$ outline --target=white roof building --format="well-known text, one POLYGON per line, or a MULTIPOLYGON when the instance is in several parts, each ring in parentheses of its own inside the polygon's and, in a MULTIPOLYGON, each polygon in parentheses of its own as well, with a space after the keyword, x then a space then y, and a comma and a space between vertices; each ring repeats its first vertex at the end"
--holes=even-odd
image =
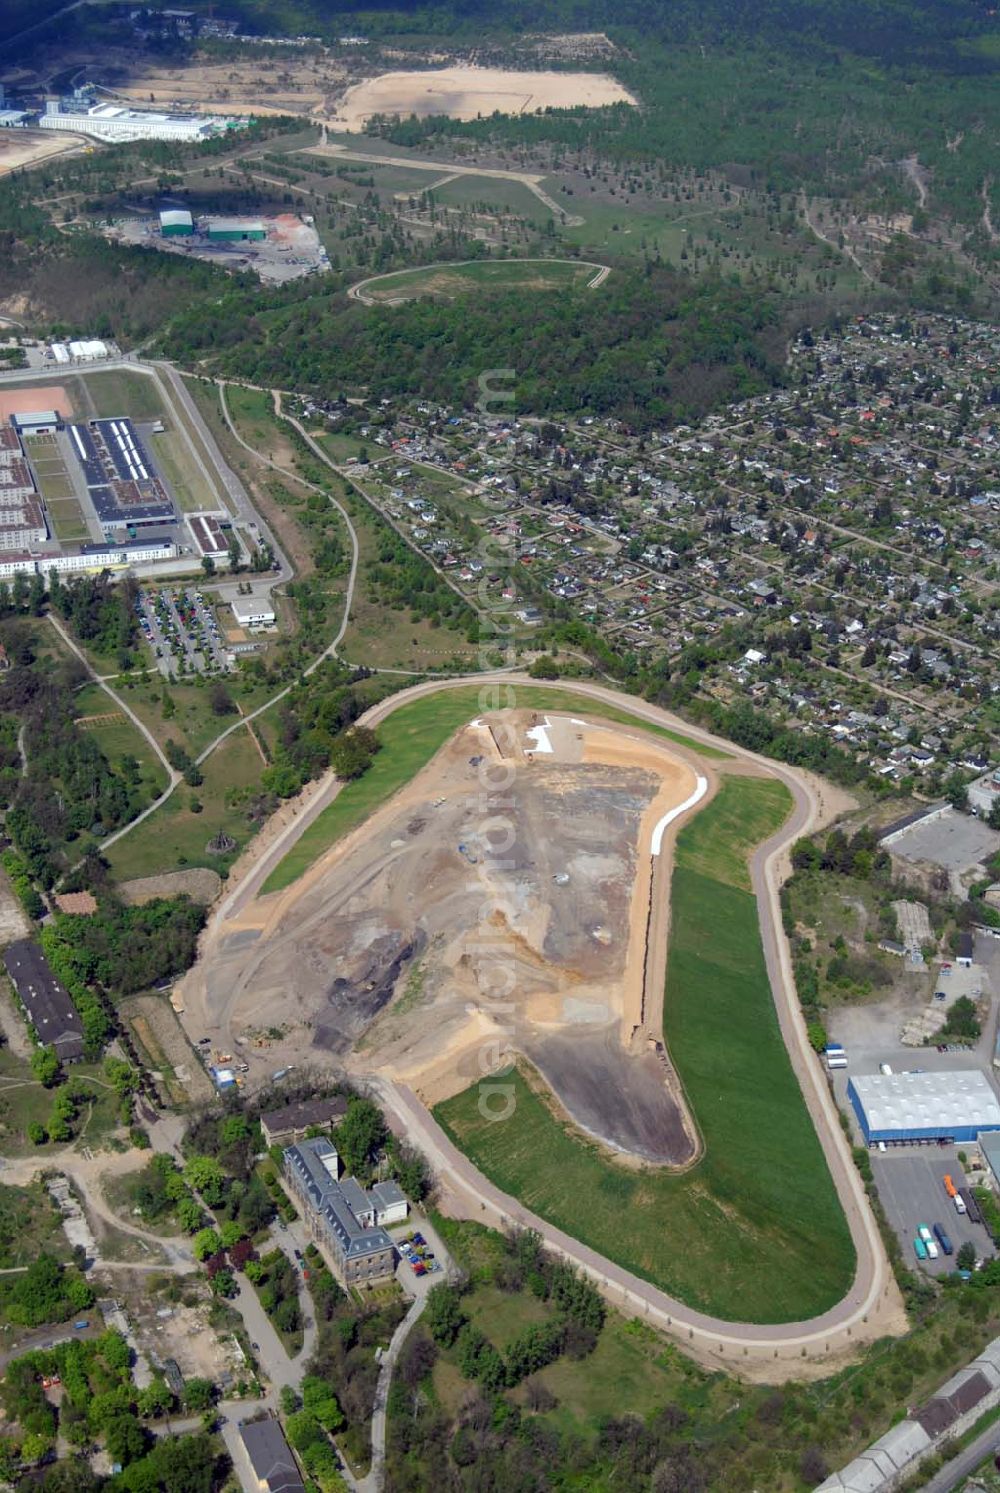
POLYGON ((974 1141, 981 1131, 1000 1131, 1000 1102, 993 1087, 983 1072, 972 1070, 868 1075, 851 1077, 848 1087, 848 1095, 866 1140, 872 1142, 950 1137, 957 1141, 974 1141))
POLYGON ((264 626, 276 622, 276 614, 270 598, 247 597, 238 595, 230 602, 236 622, 245 627, 264 626))

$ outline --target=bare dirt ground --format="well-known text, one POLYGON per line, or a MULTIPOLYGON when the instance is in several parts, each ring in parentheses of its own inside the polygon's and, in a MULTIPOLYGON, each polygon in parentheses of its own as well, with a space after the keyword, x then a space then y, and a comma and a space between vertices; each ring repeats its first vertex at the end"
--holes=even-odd
POLYGON ((330 1058, 357 1073, 378 1071, 411 1084, 429 1104, 458 1091, 520 1050, 535 1063, 575 1121, 619 1152, 676 1165, 690 1161, 696 1142, 664 1053, 657 1053, 642 1012, 652 876, 669 888, 670 840, 655 862, 650 852, 653 825, 691 794, 697 774, 677 752, 646 737, 554 715, 536 743, 528 738, 530 716, 524 713, 513 745, 480 723, 463 728, 405 788, 284 892, 257 899, 205 937, 200 962, 181 987, 186 1029, 196 1038, 205 1034, 251 1061, 251 1085, 267 1076, 255 1070, 330 1058), (511 782, 491 809, 481 803, 483 765, 511 782), (255 1031, 274 1032, 265 1058, 250 1051, 255 1031))
POLYGON ((240 1370, 242 1360, 238 1349, 231 1338, 220 1339, 209 1324, 210 1298, 200 1281, 185 1281, 184 1297, 180 1302, 171 1302, 164 1297, 149 1294, 148 1280, 139 1273, 117 1272, 112 1283, 113 1295, 128 1312, 139 1348, 159 1367, 170 1357, 175 1360, 185 1378, 204 1377, 214 1382, 228 1384, 230 1375, 240 1370))
POLYGON ((185 66, 165 66, 156 59, 114 54, 99 60, 93 78, 123 100, 149 107, 176 107, 219 114, 296 115, 324 113, 348 76, 343 66, 325 57, 304 55, 276 60, 262 57, 238 58, 219 63, 195 57, 185 66))
POLYGON ((445 114, 455 119, 468 120, 498 112, 510 114, 528 113, 548 107, 597 107, 619 102, 637 102, 615 79, 605 74, 544 71, 518 71, 456 64, 437 71, 391 72, 349 87, 340 102, 333 123, 340 129, 359 131, 374 113, 424 116, 445 114))
POLYGON ((120 884, 119 891, 123 901, 131 905, 140 905, 151 900, 186 895, 193 901, 209 906, 217 896, 222 884, 218 873, 208 868, 194 868, 148 877, 134 879, 120 884))
POLYGON ((32 925, 13 890, 6 872, 0 870, 0 946, 5 946, 17 939, 27 937, 32 929, 32 925))
POLYGON ((35 165, 48 158, 85 148, 83 138, 62 131, 9 129, 0 131, 0 176, 30 165, 35 165))
POLYGON ((0 392, 0 421, 7 422, 11 415, 42 410, 57 410, 63 417, 72 416, 75 412, 73 404, 65 388, 60 385, 34 385, 23 389, 8 389, 0 392))

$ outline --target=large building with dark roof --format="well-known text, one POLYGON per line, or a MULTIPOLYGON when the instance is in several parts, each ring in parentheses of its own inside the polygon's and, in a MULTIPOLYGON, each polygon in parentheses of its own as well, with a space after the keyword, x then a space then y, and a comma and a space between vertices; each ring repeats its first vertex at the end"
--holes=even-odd
POLYGON ((25 939, 11 944, 3 953, 4 964, 29 1021, 40 1043, 53 1048, 62 1061, 70 1063, 84 1056, 84 1036, 81 1018, 69 994, 54 975, 40 946, 31 940, 25 939))
MULTIPOLYGON (((286 1176, 292 1189, 302 1204, 305 1220, 312 1236, 345 1283, 362 1284, 384 1278, 394 1273, 397 1259, 394 1244, 379 1221, 385 1215, 379 1199, 368 1196, 353 1177, 339 1180, 339 1159, 337 1151, 329 1141, 319 1138, 289 1147, 284 1154, 286 1176)), ((405 1199, 399 1194, 403 1204, 402 1215, 405 1219, 405 1199)), ((394 1210, 387 1221, 396 1221, 394 1210)))
POLYGON ((278 1109, 263 1112, 260 1117, 261 1128, 267 1145, 286 1145, 304 1138, 311 1128, 323 1129, 338 1123, 346 1116, 347 1102, 341 1095, 286 1104, 278 1109))
POLYGON ((173 504, 157 474, 131 421, 126 418, 91 420, 88 425, 74 423, 68 427, 75 457, 83 471, 90 499, 105 535, 111 535, 120 530, 144 528, 172 522, 176 517, 173 504))

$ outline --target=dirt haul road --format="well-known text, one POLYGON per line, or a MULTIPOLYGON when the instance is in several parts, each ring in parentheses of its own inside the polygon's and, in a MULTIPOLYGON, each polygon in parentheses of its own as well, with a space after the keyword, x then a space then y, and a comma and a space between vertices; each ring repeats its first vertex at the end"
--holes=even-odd
MULTIPOLYGON (((858 1261, 851 1289, 837 1306, 810 1321, 777 1325, 728 1323, 693 1310, 560 1232, 496 1188, 455 1148, 412 1092, 385 1079, 373 1083, 396 1125, 429 1155, 453 1210, 476 1219, 520 1224, 537 1229, 548 1245, 570 1259, 602 1286, 610 1301, 673 1335, 686 1351, 706 1363, 768 1382, 794 1377, 826 1375, 866 1343, 906 1329, 905 1316, 892 1273, 835 1108, 808 1041, 792 975, 789 949, 782 928, 778 891, 788 867, 788 850, 798 837, 827 822, 841 805, 837 790, 819 780, 722 741, 655 706, 602 686, 573 682, 573 693, 609 703, 641 721, 679 731, 694 741, 716 747, 784 782, 793 796, 794 810, 779 831, 755 850, 749 867, 759 911, 763 947, 780 1027, 851 1231, 858 1261)), ((256 862, 247 857, 240 882, 218 908, 212 927, 240 912, 308 824, 336 797, 340 785, 329 776, 310 797, 305 809, 268 840, 256 862)), ((500 673, 418 684, 378 704, 363 720, 373 727, 401 705, 443 689, 480 684, 482 711, 515 707, 517 690, 534 685, 527 676, 500 673)), ((199 1005, 196 977, 189 989, 199 1005)))

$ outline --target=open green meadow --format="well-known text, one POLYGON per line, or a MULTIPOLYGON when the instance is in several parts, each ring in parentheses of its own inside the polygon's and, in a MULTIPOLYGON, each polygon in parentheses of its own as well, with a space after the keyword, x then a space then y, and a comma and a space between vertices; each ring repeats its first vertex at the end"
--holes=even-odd
POLYGON ((704 1156, 681 1175, 653 1169, 625 1170, 555 1114, 535 1075, 519 1069, 511 1073, 516 1102, 511 1119, 493 1123, 481 1118, 475 1086, 436 1107, 435 1115, 455 1142, 492 1181, 543 1217, 608 1257, 700 1310, 731 1320, 782 1322, 809 1318, 832 1307, 849 1288, 855 1260, 850 1235, 782 1039, 763 959, 756 902, 744 882, 746 859, 756 843, 778 829, 791 807, 787 790, 771 779, 726 777, 715 799, 681 831, 671 889, 672 913, 664 1008, 664 1034, 704 1143, 704 1156))
POLYGON ((545 290, 584 286, 596 273, 593 266, 566 260, 485 260, 462 264, 443 264, 388 274, 365 286, 365 295, 379 301, 409 299, 430 295, 450 298, 477 289, 500 289, 545 290))
POLYGON ((158 380, 147 375, 120 369, 81 373, 76 377, 85 382, 86 391, 97 418, 128 417, 134 420, 153 420, 165 418, 166 411, 158 380))
POLYGON ((247 820, 247 800, 258 788, 264 761, 246 729, 235 732, 203 763, 203 782, 195 788, 182 784, 145 822, 110 846, 106 853, 116 879, 120 881, 202 865, 223 872, 255 832, 247 820), (206 847, 220 831, 228 834, 236 841, 237 849, 226 855, 212 855, 206 847))
MULTIPOLYGON (((267 878, 262 889, 264 894, 289 886, 341 837, 351 831, 414 776, 461 726, 490 709, 484 706, 479 686, 446 690, 414 701, 393 712, 377 729, 382 748, 363 777, 344 784, 335 800, 316 818, 267 878)), ((513 691, 517 708, 568 710, 634 725, 639 724, 628 712, 569 690, 552 687, 518 687, 513 691)), ((721 758, 727 754, 665 728, 642 723, 645 731, 696 750, 703 756, 721 758)), ((494 690, 487 686, 485 693, 490 697, 494 690)))

